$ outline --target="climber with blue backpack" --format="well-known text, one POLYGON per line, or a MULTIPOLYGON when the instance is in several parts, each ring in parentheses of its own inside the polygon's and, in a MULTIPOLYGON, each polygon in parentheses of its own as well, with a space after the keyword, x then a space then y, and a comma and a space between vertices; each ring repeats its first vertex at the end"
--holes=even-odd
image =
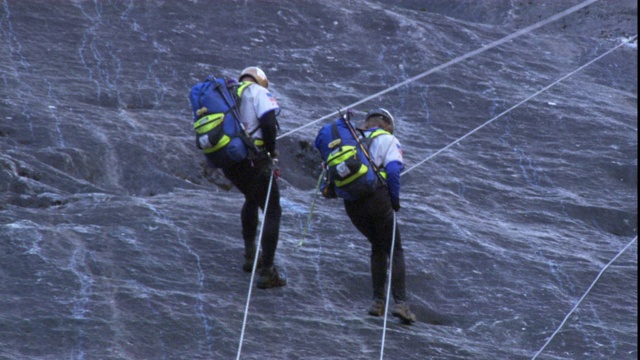
POLYGON ((259 289, 267 289, 286 285, 286 279, 279 274, 274 264, 279 235, 280 222, 282 212, 278 185, 276 181, 278 177, 276 138, 278 128, 277 115, 280 110, 276 99, 268 90, 268 80, 264 71, 252 65, 242 71, 237 82, 232 79, 210 77, 192 87, 189 98, 194 116, 194 128, 196 135, 196 146, 202 149, 209 165, 214 168, 219 168, 238 190, 244 195, 245 199, 241 212, 242 234, 244 242, 244 262, 242 267, 245 272, 254 272, 254 266, 261 269, 256 285, 259 289), (255 244, 259 219, 259 209, 263 210, 264 216, 260 244, 255 244))
POLYGON ((400 141, 393 135, 395 123, 393 116, 384 108, 377 108, 368 112, 365 117, 363 129, 357 129, 350 120, 352 113, 348 111, 338 119, 322 127, 315 140, 315 146, 319 151, 323 161, 323 166, 326 175, 321 187, 323 195, 328 198, 340 197, 344 200, 345 209, 352 223, 369 241, 371 245, 370 269, 372 278, 373 300, 368 312, 374 316, 384 316, 386 304, 385 289, 387 266, 391 257, 391 291, 395 304, 392 309, 392 314, 406 324, 414 323, 417 319, 408 307, 405 285, 405 264, 403 250, 394 212, 400 211, 400 176, 403 166, 403 157, 400 141))

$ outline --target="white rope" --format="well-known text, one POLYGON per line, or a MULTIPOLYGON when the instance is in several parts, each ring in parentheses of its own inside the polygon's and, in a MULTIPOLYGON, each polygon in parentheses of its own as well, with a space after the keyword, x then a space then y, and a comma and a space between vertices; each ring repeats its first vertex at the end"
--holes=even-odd
POLYGON ((532 360, 535 360, 537 357, 546 347, 560 330, 565 323, 569 317, 577 308, 594 286, 606 269, 623 253, 637 240, 637 236, 632 240, 615 256, 610 260, 598 274, 595 279, 586 291, 575 305, 571 310, 565 317, 559 326, 549 338, 539 351, 533 356, 532 360))
POLYGON ((633 41, 637 38, 637 35, 622 42, 613 48, 609 50, 569 73, 550 84, 506 110, 471 131, 438 151, 419 162, 400 174, 404 175, 418 166, 431 159, 448 149, 479 130, 494 121, 525 103, 564 80, 578 72, 622 46, 633 41))
POLYGON ((387 93, 408 84, 416 81, 426 76, 455 64, 507 42, 559 19, 583 8, 599 0, 588 0, 574 6, 544 20, 522 29, 512 34, 490 43, 466 54, 455 58, 447 62, 415 76, 403 81, 384 90, 369 96, 363 99, 353 103, 345 107, 283 134, 276 138, 279 139, 289 135, 321 121, 332 117, 349 109, 364 103, 374 98, 387 93))
POLYGON ((388 271, 388 276, 387 291, 385 305, 384 317, 382 338, 381 343, 380 360, 384 359, 383 358, 386 332, 387 324, 388 313, 390 298, 392 275, 393 256, 394 252, 396 233, 396 213, 394 210, 393 215, 392 241, 389 258, 388 271))
POLYGON ((239 360, 240 358, 242 348, 249 308, 254 279, 259 255, 260 251, 262 238, 268 207, 271 190, 274 176, 274 172, 272 170, 269 182, 268 191, 266 197, 263 214, 263 217, 261 225, 257 248, 255 252, 249 287, 246 304, 245 308, 241 334, 239 344, 237 355, 236 359, 239 360))
MULTIPOLYGON (((384 90, 353 103, 345 107, 283 134, 276 138, 280 139, 321 121, 332 117, 366 102, 403 86, 416 81, 426 76, 455 64, 521 36, 579 10, 599 0, 587 0, 546 19, 516 32, 475 50, 401 82, 384 90)), ((447 146, 428 157, 405 171, 400 175, 404 175, 416 167, 438 155, 490 123, 513 110, 572 75, 590 65, 631 40, 627 40, 570 73, 566 75, 493 118, 483 124, 447 146)), ((393 235, 390 255, 388 277, 388 285, 386 297, 384 322, 381 346, 380 359, 383 359, 391 285, 393 254, 395 243, 396 215, 394 211, 393 235)), ((575 309, 593 286, 605 269, 638 238, 636 237, 603 269, 591 286, 576 305, 575 309)), ((547 342, 534 358, 543 350, 560 328, 558 328, 547 342)), ((247 307, 245 311, 245 322, 248 310, 249 299, 247 299, 247 307)), ((571 313, 569 313, 561 325, 562 326, 571 313)), ((241 354, 239 348, 238 359, 241 354)), ((631 39, 636 40, 637 35, 631 39)), ((244 321, 243 323, 243 336, 244 334, 244 321)), ((240 348, 243 343, 241 338, 240 348)), ((250 287, 249 296, 251 292, 250 287)))

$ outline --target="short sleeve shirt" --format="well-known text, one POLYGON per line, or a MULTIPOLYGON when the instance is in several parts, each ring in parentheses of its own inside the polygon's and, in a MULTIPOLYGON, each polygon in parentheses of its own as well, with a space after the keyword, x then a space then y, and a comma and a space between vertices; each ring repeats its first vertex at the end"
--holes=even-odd
MULTIPOLYGON (((369 148, 370 155, 374 163, 379 167, 385 167, 389 162, 396 161, 403 163, 403 155, 401 145, 398 139, 394 136, 390 134, 383 134, 373 138, 369 148)), ((365 136, 369 136, 375 129, 370 129, 365 132, 365 136)))
POLYGON ((247 86, 242 93, 242 98, 240 108, 240 120, 245 128, 245 130, 255 138, 262 139, 262 132, 259 126, 259 118, 269 111, 279 109, 278 103, 273 95, 265 88, 257 84, 252 84, 247 86))

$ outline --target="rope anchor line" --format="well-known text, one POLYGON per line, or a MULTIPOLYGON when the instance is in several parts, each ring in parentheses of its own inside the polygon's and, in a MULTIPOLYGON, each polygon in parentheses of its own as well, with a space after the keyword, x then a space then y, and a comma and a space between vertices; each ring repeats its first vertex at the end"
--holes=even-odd
POLYGON ((274 171, 272 169, 271 173, 264 208, 257 248, 255 252, 252 269, 248 293, 246 303, 243 320, 241 334, 239 342, 238 350, 236 359, 239 360, 240 358, 243 342, 245 331, 248 315, 251 296, 256 269, 261 246, 263 232, 267 214, 269 202, 270 195, 272 187, 274 175, 274 171))
MULTIPOLYGON (((428 75, 460 62, 518 37, 575 12, 599 0, 588 0, 553 16, 466 54, 458 57, 370 96, 351 104, 344 108, 345 111, 398 88, 418 80, 428 75)), ((636 41, 637 34, 620 44, 542 89, 471 131, 457 140, 424 159, 401 174, 403 175, 436 156, 492 122, 518 107, 572 75, 590 65, 623 45, 636 41)), ((637 235, 626 247, 603 268, 587 291, 579 301, 544 345, 534 356, 533 360, 540 354, 564 324, 567 319, 585 297, 608 266, 637 239, 637 235)), ((237 356, 237 360, 240 358, 248 313, 252 287, 259 251, 256 250, 245 310, 237 356)), ((380 359, 383 359, 386 331, 387 316, 390 292, 392 258, 389 259, 389 286, 387 292, 387 300, 385 306, 385 315, 381 345, 380 359)), ((340 109, 329 114, 290 131, 277 137, 277 140, 324 120, 341 113, 340 109)), ((321 174, 302 238, 298 246, 302 245, 309 226, 322 176, 321 174)), ((395 243, 396 214, 394 212, 394 221, 392 247, 390 252, 392 257, 395 243)), ((270 195, 273 176, 272 172, 265 207, 265 213, 268 206, 268 200, 270 195)), ((264 218, 260 233, 260 242, 261 242, 264 223, 264 218)))

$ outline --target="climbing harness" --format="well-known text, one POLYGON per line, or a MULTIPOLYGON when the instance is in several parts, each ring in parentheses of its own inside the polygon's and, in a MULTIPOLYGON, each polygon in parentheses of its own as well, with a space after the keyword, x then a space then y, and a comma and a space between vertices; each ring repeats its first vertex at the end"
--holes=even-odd
POLYGON ((249 287, 243 320, 240 340, 236 359, 240 359, 244 336, 247 319, 254 279, 259 255, 264 227, 265 222, 268 209, 270 195, 272 187, 274 175, 274 171, 271 172, 264 208, 263 216, 260 228, 260 232, 258 242, 258 248, 255 252, 251 275, 249 287))

